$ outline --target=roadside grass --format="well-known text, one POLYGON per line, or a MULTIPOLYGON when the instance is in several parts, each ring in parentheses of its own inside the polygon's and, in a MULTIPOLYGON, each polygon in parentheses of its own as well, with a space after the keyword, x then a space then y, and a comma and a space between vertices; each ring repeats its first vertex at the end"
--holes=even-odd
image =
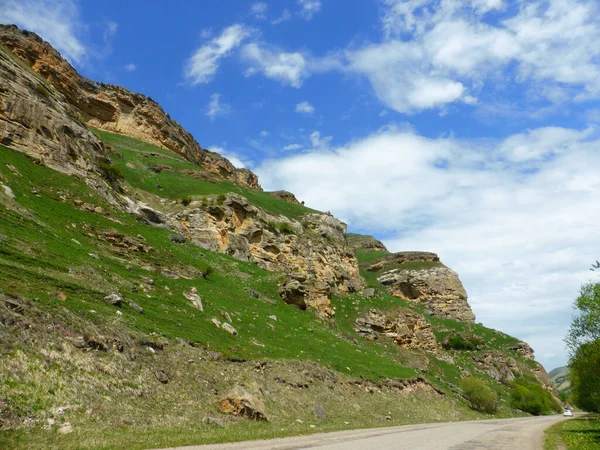
POLYGON ((544 444, 544 450, 558 450, 562 449, 573 450, 595 450, 600 448, 600 415, 594 414, 562 421, 549 428, 545 431, 546 436, 544 444))
POLYGON ((122 158, 113 158, 112 162, 124 175, 126 180, 134 189, 149 193, 156 196, 173 200, 180 200, 188 197, 193 200, 201 200, 207 196, 230 193, 236 193, 245 197, 253 204, 260 207, 269 212, 282 215, 290 218, 298 218, 303 215, 317 211, 302 205, 289 203, 274 197, 267 192, 245 189, 231 182, 209 172, 169 150, 128 137, 91 128, 93 132, 101 139, 114 147, 121 154, 122 158), (147 169, 151 167, 160 167, 164 169, 158 174, 147 169), (199 176, 190 175, 195 173, 199 176))

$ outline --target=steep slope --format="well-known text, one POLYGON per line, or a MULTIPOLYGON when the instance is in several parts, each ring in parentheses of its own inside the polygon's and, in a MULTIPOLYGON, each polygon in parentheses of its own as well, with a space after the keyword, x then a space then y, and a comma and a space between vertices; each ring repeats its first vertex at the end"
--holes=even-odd
MULTIPOLYGON (((1 96, 0 169, 0 431, 0 448, 146 448, 367 426, 487 417, 471 408, 458 385, 466 377, 477 377, 499 397, 497 417, 524 414, 511 406, 511 393, 519 380, 550 388, 547 376, 525 343, 464 317, 469 310, 464 289, 456 276, 458 299, 442 294, 429 270, 445 268, 434 253, 390 253, 374 238, 346 234, 346 225, 330 215, 307 208, 288 193, 267 193, 198 165, 174 151, 132 138, 95 129, 90 132, 69 109, 71 100, 58 89, 0 48, 0 68, 7 76, 1 96), (428 288, 413 296, 384 277, 415 270, 428 288), (36 96, 37 82, 46 87, 50 98, 36 96), (267 423, 248 422, 246 417, 268 419, 267 423), (59 134, 65 124, 75 132, 59 134)), ((25 32, 11 32, 28 37, 21 45, 38 41, 25 32)), ((408 280, 413 293, 423 286, 408 280)))
POLYGON ((561 366, 550 371, 548 375, 552 383, 560 393, 568 393, 571 388, 569 377, 569 366, 561 366))
POLYGON ((44 78, 59 92, 63 94, 70 105, 81 117, 85 123, 96 128, 118 133, 169 149, 191 161, 198 164, 207 170, 250 189, 260 189, 256 175, 246 169, 237 169, 226 159, 215 153, 201 148, 194 138, 175 121, 171 119, 155 101, 143 95, 134 93, 122 87, 95 82, 81 76, 57 51, 35 34, 20 29, 13 25, 0 25, 0 42, 21 60, 44 78))

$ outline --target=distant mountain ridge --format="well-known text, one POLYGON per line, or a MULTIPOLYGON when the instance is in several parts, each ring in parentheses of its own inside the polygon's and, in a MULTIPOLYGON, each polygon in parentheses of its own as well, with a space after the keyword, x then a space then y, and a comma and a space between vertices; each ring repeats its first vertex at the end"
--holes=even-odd
POLYGON ((569 366, 561 366, 550 371, 548 375, 551 381, 556 388, 560 392, 569 392, 571 387, 569 376, 569 366))

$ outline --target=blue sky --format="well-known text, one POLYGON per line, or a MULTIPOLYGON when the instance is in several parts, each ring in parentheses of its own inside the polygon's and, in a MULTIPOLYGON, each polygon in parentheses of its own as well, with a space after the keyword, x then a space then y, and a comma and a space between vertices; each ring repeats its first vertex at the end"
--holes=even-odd
POLYGON ((596 168, 600 166, 600 7, 595 0, 393 0, 152 1, 0 0, 0 20, 35 31, 55 46, 83 74, 95 80, 121 85, 156 99, 168 113, 193 134, 200 143, 257 172, 265 189, 288 189, 312 207, 330 211, 348 223, 351 230, 373 234, 383 239, 391 250, 426 250, 438 252, 444 262, 460 273, 479 321, 529 341, 548 370, 567 361, 562 339, 570 321, 572 303, 582 283, 595 277, 588 269, 600 255, 597 227, 599 221, 600 177, 596 168))

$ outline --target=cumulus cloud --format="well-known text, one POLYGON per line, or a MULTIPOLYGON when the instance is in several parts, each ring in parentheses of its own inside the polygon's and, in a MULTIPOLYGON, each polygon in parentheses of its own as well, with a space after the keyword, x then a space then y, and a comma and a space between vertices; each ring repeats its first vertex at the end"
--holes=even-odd
POLYGON ((291 144, 283 147, 283 150, 287 151, 291 151, 298 150, 303 148, 302 145, 296 144, 291 144))
POLYGON ((251 7, 251 15, 255 18, 261 20, 266 20, 267 16, 268 6, 265 2, 255 2, 251 7))
POLYGON ((298 103, 295 108, 295 111, 298 113, 310 115, 311 114, 315 111, 315 109, 313 105, 306 101, 305 101, 298 103))
MULTIPOLYGON (((79 4, 74 0, 3 0, 0 4, 0 24, 14 24, 38 34, 53 45, 66 59, 75 64, 81 65, 88 54, 88 50, 81 39, 81 34, 85 26, 80 19, 79 4)), ((110 34, 110 27, 105 31, 110 34)))
POLYGON ((221 103, 221 95, 218 93, 213 93, 210 98, 209 103, 206 109, 206 115, 213 121, 217 116, 221 116, 226 115, 230 113, 231 109, 230 105, 225 103, 221 103))
POLYGON ((136 70, 138 65, 131 63, 124 65, 124 69, 129 72, 132 72, 136 70))
POLYGON ((246 75, 252 75, 257 72, 261 72, 265 76, 296 88, 300 87, 305 79, 308 75, 308 65, 305 56, 299 52, 285 52, 269 46, 257 43, 249 43, 242 47, 242 58, 252 66, 246 75))
POLYGON ((403 113, 410 113, 438 107, 460 100, 471 105, 469 91, 475 85, 488 80, 500 71, 504 71, 504 78, 514 83, 525 83, 534 96, 551 102, 582 101, 600 97, 600 48, 597 44, 600 39, 600 27, 596 19, 600 10, 597 2, 590 0, 539 0, 525 3, 509 17, 501 21, 485 21, 487 15, 506 9, 506 3, 501 0, 447 0, 443 1, 415 0, 383 0, 382 29, 384 36, 383 42, 348 51, 349 69, 367 77, 380 100, 389 107, 403 113), (572 89, 579 90, 574 96, 572 89))
POLYGON ((497 141, 424 138, 409 130, 388 128, 338 148, 316 148, 311 151, 266 162, 257 170, 265 189, 286 189, 305 199, 311 207, 329 211, 348 220, 351 230, 382 234, 389 237, 385 242, 391 250, 429 250, 439 253, 443 261, 459 273, 470 295, 470 301, 480 322, 530 341, 545 364, 549 366, 566 363, 562 340, 570 319, 570 307, 580 285, 589 278, 589 265, 600 253, 597 234, 600 212, 594 207, 600 200, 600 181, 595 170, 600 163, 600 139, 596 130, 547 127, 533 130, 497 141))
POLYGON ((302 17, 306 20, 311 20, 316 14, 320 12, 322 4, 320 0, 298 0, 298 4, 301 8, 299 13, 301 17, 302 17))
POLYGON ((200 47, 187 61, 185 71, 185 76, 192 84, 209 83, 213 78, 219 67, 221 59, 229 55, 233 50, 241 45, 244 40, 250 36, 251 32, 247 27, 239 24, 234 24, 224 29, 221 34, 200 47))

